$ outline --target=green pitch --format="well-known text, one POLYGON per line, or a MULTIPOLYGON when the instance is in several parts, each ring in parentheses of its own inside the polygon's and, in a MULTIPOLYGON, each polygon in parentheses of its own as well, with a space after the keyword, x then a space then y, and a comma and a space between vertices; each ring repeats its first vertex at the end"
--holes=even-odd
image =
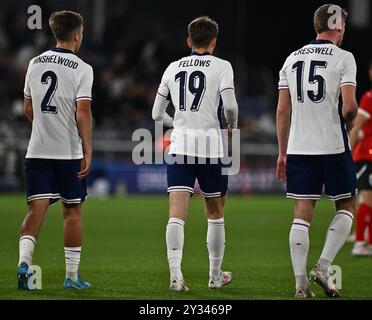
MULTIPOLYGON (((203 203, 201 198, 194 197, 191 201, 190 214, 185 231, 185 243, 183 265, 184 275, 191 292, 179 294, 168 292, 168 273, 165 243, 165 228, 167 221, 167 197, 136 196, 125 198, 113 198, 105 200, 89 199, 84 207, 84 244, 80 272, 85 279, 93 284, 93 289, 85 291, 69 291, 62 288, 65 269, 62 236, 62 220, 59 202, 51 207, 40 235, 34 257, 34 264, 41 265, 43 272, 42 283, 44 289, 34 292, 24 292, 16 290, 16 266, 18 259, 18 231, 26 209, 24 196, 0 196, 1 219, 0 228, 0 299, 288 299, 292 298, 294 283, 289 255, 288 238, 292 217, 292 201, 279 197, 260 196, 250 197, 229 196, 225 214, 227 241, 224 269, 233 272, 234 279, 231 285, 218 291, 211 291, 207 289, 208 273, 208 257, 205 241, 207 224, 203 212, 203 203)), ((334 263, 342 267, 342 298, 351 299, 372 299, 372 259, 351 258, 351 244, 346 244, 334 263)), ((309 261, 309 269, 316 261, 321 251, 326 232, 333 215, 332 203, 324 200, 318 203, 314 220, 310 232, 311 243, 309 261)), ((323 299, 323 294, 318 288, 312 286, 318 297, 323 299)))

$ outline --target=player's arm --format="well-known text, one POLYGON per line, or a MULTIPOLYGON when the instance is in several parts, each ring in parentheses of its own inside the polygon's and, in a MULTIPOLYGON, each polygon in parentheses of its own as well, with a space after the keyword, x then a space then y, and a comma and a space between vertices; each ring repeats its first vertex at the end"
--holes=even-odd
POLYGON ((83 158, 81 162, 81 169, 78 174, 78 178, 82 179, 86 178, 89 172, 91 167, 93 147, 92 149, 92 130, 93 122, 91 108, 92 87, 93 83, 93 69, 89 66, 82 71, 78 87, 76 99, 76 119, 80 137, 81 137, 83 150, 83 158))
POLYGON ((351 131, 356 116, 358 111, 358 105, 356 99, 356 74, 357 70, 356 63, 354 57, 351 53, 346 53, 342 58, 340 65, 341 67, 341 77, 340 81, 342 100, 343 104, 342 109, 342 115, 344 120, 345 120, 348 131, 351 131))
POLYGON ((30 85, 30 68, 32 60, 31 60, 28 67, 25 78, 24 91, 24 113, 28 120, 32 123, 33 119, 33 114, 32 103, 30 85))
POLYGON ((84 157, 82 163, 81 170, 78 174, 79 179, 82 179, 86 177, 90 171, 93 148, 92 147, 92 126, 93 124, 91 108, 91 100, 79 100, 76 102, 77 106, 76 117, 79 133, 82 141, 83 151, 84 157))
POLYGON ((223 102, 225 118, 228 124, 228 129, 230 130, 235 129, 237 128, 238 118, 238 105, 236 99, 234 90, 231 88, 232 89, 225 90, 221 92, 221 97, 223 102))
POLYGON ((219 89, 220 91, 220 95, 222 99, 224 110, 224 115, 228 125, 229 130, 237 128, 238 118, 238 106, 235 95, 234 82, 234 74, 233 69, 230 63, 226 61, 223 67, 221 74, 219 89))
POLYGON ((357 115, 358 111, 358 105, 356 99, 356 87, 353 85, 345 85, 341 87, 342 101, 343 101, 342 114, 347 126, 348 130, 350 131, 354 125, 354 121, 357 115))
POLYGON ((360 113, 358 113, 355 119, 355 122, 353 127, 350 133, 350 144, 351 150, 353 150, 358 139, 359 133, 362 128, 364 125, 368 120, 368 119, 364 114, 360 113))
POLYGON ((152 111, 152 117, 154 121, 162 121, 165 126, 169 127, 173 127, 173 118, 169 116, 166 112, 170 99, 170 96, 168 84, 170 71, 172 65, 171 63, 165 71, 162 77, 161 82, 158 89, 154 103, 152 111))
POLYGON ((33 119, 33 115, 32 100, 30 98, 26 98, 25 96, 24 101, 24 113, 28 120, 32 123, 33 119))
POLYGON ((284 181, 286 178, 286 156, 289 134, 290 129, 291 113, 292 107, 291 102, 291 98, 290 94, 289 89, 280 89, 279 92, 279 97, 276 116, 277 134, 279 150, 279 154, 277 164, 277 176, 279 180, 284 181))
POLYGON ((173 118, 169 116, 166 112, 167 107, 169 103, 169 101, 167 97, 159 93, 157 93, 154 103, 152 111, 152 117, 154 121, 162 121, 165 126, 169 127, 173 127, 173 118))

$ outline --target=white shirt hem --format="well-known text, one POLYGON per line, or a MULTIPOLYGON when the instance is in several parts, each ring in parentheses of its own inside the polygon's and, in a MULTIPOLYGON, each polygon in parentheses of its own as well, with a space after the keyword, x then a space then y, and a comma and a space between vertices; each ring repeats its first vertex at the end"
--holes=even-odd
POLYGON ((61 160, 76 160, 83 159, 83 154, 73 155, 75 156, 67 155, 51 155, 33 154, 26 154, 26 159, 42 159, 61 160))
POLYGON ((212 155, 200 154, 184 152, 170 151, 169 150, 168 155, 176 154, 174 155, 179 155, 195 157, 204 158, 222 158, 225 156, 220 154, 218 155, 214 154, 212 155))
POLYGON ((312 151, 308 151, 303 150, 299 151, 293 151, 289 150, 287 151, 287 155, 325 155, 340 154, 345 152, 345 148, 341 148, 343 149, 334 150, 330 150, 312 151))

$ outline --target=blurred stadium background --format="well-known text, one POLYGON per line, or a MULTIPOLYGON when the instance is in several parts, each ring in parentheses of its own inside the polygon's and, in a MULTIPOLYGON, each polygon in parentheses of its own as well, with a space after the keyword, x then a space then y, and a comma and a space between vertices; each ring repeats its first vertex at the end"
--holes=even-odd
MULTIPOLYGON (((0 7, 0 192, 23 192, 23 160, 31 128, 23 116, 22 91, 28 60, 54 45, 54 41, 47 24, 48 15, 54 10, 69 9, 81 12, 85 19, 85 36, 80 56, 94 67, 93 111, 95 120, 94 137, 94 165, 90 178, 91 194, 162 193, 166 186, 165 166, 136 166, 132 164, 131 153, 134 144, 131 140, 132 131, 138 128, 153 129, 151 109, 158 84, 167 65, 172 61, 190 53, 185 43, 187 23, 196 16, 207 13, 221 24, 217 55, 232 62, 235 72, 235 80, 240 111, 241 145, 241 173, 230 178, 230 192, 245 193, 275 193, 283 191, 283 186, 277 183, 274 170, 277 151, 275 133, 276 84, 278 71, 288 54, 313 39, 312 16, 314 10, 325 1, 307 1, 298 5, 288 1, 272 2, 233 0, 227 2, 201 1, 192 0, 182 5, 176 1, 93 0, 16 1, 2 0, 0 7), (27 7, 33 4, 41 5, 43 15, 43 30, 28 30, 27 25, 27 7)), ((366 70, 368 60, 372 55, 372 48, 370 44, 372 7, 369 0, 334 1, 349 9, 351 15, 345 40, 344 47, 354 53, 358 64, 359 95, 369 87, 366 70)))
MULTIPOLYGON (((133 165, 131 153, 134 144, 131 139, 134 130, 140 128, 154 129, 151 114, 152 103, 162 74, 169 63, 189 53, 186 43, 186 25, 196 16, 208 14, 220 23, 220 32, 217 55, 230 61, 234 67, 236 88, 240 111, 239 120, 241 131, 241 172, 230 179, 229 192, 243 195, 229 197, 226 209, 228 244, 224 266, 235 273, 235 284, 213 295, 205 289, 208 264, 205 242, 205 220, 201 214, 203 209, 201 200, 191 203, 184 260, 185 274, 192 289, 187 299, 286 299, 292 296, 293 280, 287 243, 293 203, 283 198, 284 187, 275 180, 276 149, 275 116, 278 72, 288 54, 313 39, 312 15, 316 8, 326 1, 253 1, 237 0, 223 1, 191 0, 184 2, 165 0, 154 1, 136 0, 33 0, 19 1, 1 0, 0 5, 0 209, 2 221, 0 225, 1 242, 0 251, 0 299, 19 298, 33 299, 88 298, 141 298, 160 299, 187 298, 169 294, 164 229, 167 220, 166 173, 164 165, 133 165), (84 293, 67 292, 60 288, 64 273, 62 233, 62 220, 58 214, 60 207, 53 205, 41 234, 34 261, 43 267, 43 291, 31 295, 16 291, 15 267, 17 259, 18 232, 26 207, 24 200, 23 161, 30 133, 30 126, 23 115, 23 88, 25 72, 30 59, 55 45, 47 24, 50 12, 63 9, 79 11, 85 18, 84 42, 79 55, 94 68, 95 78, 93 91, 94 133, 94 165, 90 177, 90 195, 113 195, 105 201, 91 197, 86 205, 84 253, 81 268, 84 275, 96 288, 84 293), (33 4, 40 5, 43 13, 43 30, 28 30, 27 25, 27 8, 33 4), (277 194, 273 196, 255 196, 261 193, 277 194)), ((369 0, 333 1, 347 8, 350 14, 343 47, 355 55, 358 66, 358 97, 370 87, 366 69, 372 54, 372 5, 369 0)), ((343 298, 363 299, 371 297, 372 280, 370 273, 372 260, 355 260, 350 257, 351 246, 347 244, 335 262, 342 265, 344 277, 343 298)), ((312 241, 309 263, 314 263, 320 252, 328 224, 333 214, 330 202, 322 201, 318 206, 311 233, 312 241)))

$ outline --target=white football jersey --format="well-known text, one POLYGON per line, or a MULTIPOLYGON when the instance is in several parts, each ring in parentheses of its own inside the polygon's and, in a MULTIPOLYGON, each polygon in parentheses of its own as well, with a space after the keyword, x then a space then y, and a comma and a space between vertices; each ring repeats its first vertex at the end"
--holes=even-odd
POLYGON ((224 151, 221 128, 222 101, 220 95, 224 90, 234 90, 234 79, 232 66, 229 62, 216 57, 208 53, 200 54, 194 52, 190 55, 170 64, 163 75, 159 89, 157 93, 165 97, 170 97, 175 109, 173 125, 174 128, 171 135, 170 154, 177 154, 208 158, 220 158, 224 156, 224 151))
POLYGON ((287 154, 320 155, 325 154, 337 154, 349 149, 349 139, 343 119, 340 101, 340 88, 344 85, 356 85, 356 63, 352 54, 325 40, 315 40, 300 49, 293 52, 286 60, 279 76, 279 89, 289 89, 291 97, 292 109, 291 122, 287 154))
POLYGON ((33 114, 32 131, 27 153, 25 158, 59 159, 79 159, 83 158, 82 142, 79 133, 76 118, 76 101, 81 100, 91 100, 92 94, 93 72, 92 67, 84 62, 71 51, 60 48, 54 48, 34 58, 30 61, 25 80, 24 97, 32 100, 33 114))

